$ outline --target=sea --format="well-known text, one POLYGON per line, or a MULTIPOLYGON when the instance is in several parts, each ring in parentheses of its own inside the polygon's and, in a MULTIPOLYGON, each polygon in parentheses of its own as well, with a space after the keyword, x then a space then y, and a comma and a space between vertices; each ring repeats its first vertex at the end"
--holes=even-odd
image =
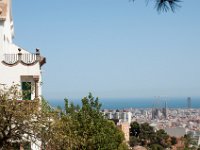
MULTIPOLYGON (((167 106, 167 108, 188 108, 188 104, 187 97, 181 97, 179 98, 169 98, 165 99, 149 98, 103 98, 99 99, 99 101, 102 105, 101 109, 120 109, 139 108, 155 108, 155 107, 159 108, 167 106)), ((64 108, 64 99, 52 99, 48 100, 49 104, 54 107, 61 106, 59 107, 64 108)), ((200 109, 200 97, 194 97, 196 98, 191 98, 191 108, 193 108, 200 109)), ((76 106, 77 105, 81 106, 81 100, 79 99, 71 99, 73 100, 69 100, 69 102, 73 102, 76 106)))

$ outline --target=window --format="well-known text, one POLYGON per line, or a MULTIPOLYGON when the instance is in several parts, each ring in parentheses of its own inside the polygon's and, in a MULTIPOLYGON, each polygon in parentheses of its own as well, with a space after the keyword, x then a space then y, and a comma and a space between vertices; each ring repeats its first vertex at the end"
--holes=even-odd
POLYGON ((23 100, 31 100, 31 82, 22 82, 22 96, 23 100))

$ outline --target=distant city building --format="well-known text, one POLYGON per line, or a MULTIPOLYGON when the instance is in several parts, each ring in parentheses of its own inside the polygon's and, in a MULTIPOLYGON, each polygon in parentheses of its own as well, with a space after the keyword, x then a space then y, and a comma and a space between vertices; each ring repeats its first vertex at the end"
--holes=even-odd
POLYGON ((157 108, 152 108, 152 120, 157 119, 161 119, 162 118, 167 119, 167 102, 165 102, 165 106, 163 108, 159 107, 161 108, 155 107, 157 108))
POLYGON ((190 109, 191 109, 192 102, 191 97, 188 97, 187 100, 187 108, 190 109))
POLYGON ((117 119, 121 121, 119 122, 128 122, 130 124, 132 120, 132 113, 128 111, 121 111, 117 110, 115 111, 103 111, 104 116, 108 119, 117 119))
POLYGON ((166 131, 168 135, 173 136, 178 138, 183 137, 186 133, 186 129, 182 127, 175 127, 173 128, 166 128, 165 131, 166 131))
POLYGON ((158 112, 159 112, 158 108, 153 108, 152 111, 152 120, 159 118, 158 117, 158 112))
POLYGON ((128 122, 121 122, 123 123, 118 123, 118 125, 117 126, 121 129, 124 134, 125 140, 127 142, 129 142, 130 132, 129 133, 130 127, 130 126, 128 122))
MULTIPOLYGON (((198 108, 189 109, 179 108, 167 108, 167 104, 165 101, 165 105, 158 105, 158 103, 155 104, 153 108, 131 108, 124 110, 103 110, 104 115, 108 117, 112 117, 117 119, 112 119, 115 123, 119 125, 121 123, 127 123, 127 118, 131 118, 131 121, 136 121, 140 124, 147 122, 151 126, 155 129, 154 130, 164 129, 169 135, 177 137, 179 139, 186 134, 190 134, 192 136, 192 140, 199 144, 200 144, 200 109, 198 108), (130 116, 126 114, 131 114, 130 116)), ((178 147, 183 148, 184 144, 180 142, 182 140, 179 140, 177 146, 178 144, 178 147)))
POLYGON ((165 100, 165 107, 163 109, 163 115, 166 120, 167 118, 167 102, 165 100))

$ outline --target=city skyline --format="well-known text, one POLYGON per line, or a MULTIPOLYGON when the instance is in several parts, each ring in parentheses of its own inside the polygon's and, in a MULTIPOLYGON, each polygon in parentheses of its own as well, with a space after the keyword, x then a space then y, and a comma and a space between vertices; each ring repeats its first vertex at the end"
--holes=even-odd
POLYGON ((200 63, 199 39, 200 35, 200 20, 198 17, 199 11, 198 7, 200 2, 193 3, 186 1, 181 3, 182 7, 174 13, 164 13, 158 14, 151 4, 146 7, 144 1, 136 1, 134 4, 127 1, 123 1, 117 2, 113 0, 107 1, 103 0, 99 2, 90 0, 80 1, 60 1, 52 2, 32 0, 28 1, 22 0, 19 2, 13 0, 13 11, 15 30, 15 42, 34 52, 36 48, 40 48, 42 55, 47 56, 47 64, 44 68, 43 74, 44 78, 43 87, 44 98, 59 98, 70 97, 77 98, 85 96, 90 92, 95 96, 111 98, 152 97, 159 95, 165 95, 171 97, 198 97, 200 89, 200 70, 197 68, 200 63))

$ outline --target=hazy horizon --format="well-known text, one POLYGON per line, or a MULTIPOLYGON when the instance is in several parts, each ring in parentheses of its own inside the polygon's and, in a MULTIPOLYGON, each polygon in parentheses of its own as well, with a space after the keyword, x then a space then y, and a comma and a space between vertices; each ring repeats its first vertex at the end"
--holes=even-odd
MULTIPOLYGON (((165 102, 167 102, 167 108, 187 108, 188 106, 187 102, 187 98, 171 98, 165 99, 159 98, 161 99, 145 98, 120 98, 109 98, 107 99, 103 98, 99 98, 99 103, 103 104, 102 105, 102 109, 118 109, 137 108, 152 108, 156 107, 161 108, 165 107, 165 102)), ((51 99, 47 101, 54 107, 61 106, 59 107, 64 107, 64 99, 51 99)), ((200 97, 198 98, 191 98, 191 108, 200 108, 200 97)), ((69 97, 69 103, 73 102, 76 106, 77 104, 81 106, 81 99, 70 99, 69 97)))

